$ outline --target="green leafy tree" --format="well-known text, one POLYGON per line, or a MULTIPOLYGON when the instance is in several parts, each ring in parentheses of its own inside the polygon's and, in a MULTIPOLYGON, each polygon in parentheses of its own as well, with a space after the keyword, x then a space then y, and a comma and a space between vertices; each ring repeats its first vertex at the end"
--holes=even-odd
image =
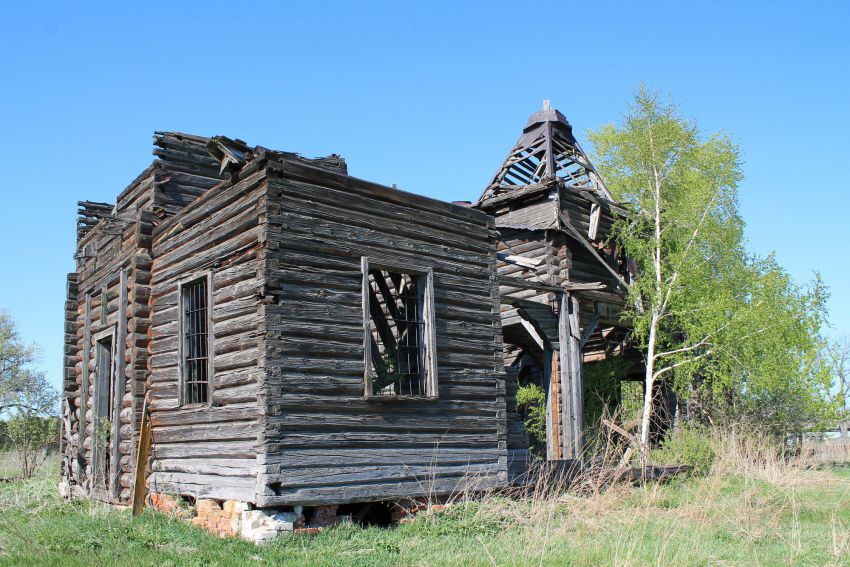
POLYGON ((58 396, 56 392, 49 384, 43 373, 32 368, 33 364, 37 362, 37 347, 25 344, 20 337, 13 320, 7 312, 0 310, 0 417, 15 412, 24 412, 40 414, 54 410, 58 396))
POLYGON ((58 394, 48 383, 43 373, 32 368, 37 359, 37 350, 35 346, 26 344, 22 341, 11 317, 4 311, 0 311, 0 418, 6 419, 1 429, 3 438, 0 442, 4 447, 18 454, 22 476, 29 478, 36 472, 52 449, 58 444, 58 420, 54 415, 58 394))
POLYGON ((598 153, 597 163, 615 197, 630 206, 635 214, 617 223, 614 234, 617 245, 637 264, 638 275, 630 285, 628 306, 625 316, 634 326, 634 337, 643 350, 645 361, 645 392, 640 426, 641 457, 647 459, 653 386, 658 380, 668 380, 686 394, 700 388, 714 402, 722 392, 737 403, 739 394, 746 393, 749 402, 757 392, 777 393, 777 382, 805 375, 807 379, 794 382, 799 388, 813 393, 810 354, 816 351, 822 317, 824 290, 818 281, 811 290, 797 289, 771 257, 760 261, 747 256, 743 236, 744 225, 737 208, 737 185, 742 177, 738 147, 724 134, 703 137, 694 123, 679 116, 676 107, 641 85, 621 125, 607 125, 589 135, 598 153))

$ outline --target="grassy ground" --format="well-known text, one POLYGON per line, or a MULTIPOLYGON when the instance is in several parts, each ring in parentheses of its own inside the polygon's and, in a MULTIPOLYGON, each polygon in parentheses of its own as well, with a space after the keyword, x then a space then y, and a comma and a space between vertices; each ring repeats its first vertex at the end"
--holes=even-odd
POLYGON ((706 477, 638 487, 617 487, 595 494, 520 500, 491 496, 482 501, 457 504, 444 512, 420 514, 414 522, 388 530, 344 525, 311 537, 284 537, 262 548, 234 539, 218 539, 178 519, 149 511, 134 521, 128 512, 82 501, 66 503, 57 496, 54 465, 33 481, 0 484, 0 565, 356 565, 669 565, 850 565, 850 467, 817 469, 739 454, 728 448, 706 477))

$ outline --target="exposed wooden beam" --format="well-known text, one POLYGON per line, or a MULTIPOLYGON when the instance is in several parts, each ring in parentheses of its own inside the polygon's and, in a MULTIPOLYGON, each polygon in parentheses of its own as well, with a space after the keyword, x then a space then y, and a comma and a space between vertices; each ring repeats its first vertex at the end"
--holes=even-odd
POLYGON ((523 289, 531 289, 541 291, 561 292, 568 291, 592 291, 603 290, 607 287, 601 282, 566 282, 559 286, 542 283, 509 276, 497 275, 499 284, 508 287, 513 287, 523 289))
POLYGON ((497 258, 505 262, 514 264, 528 268, 533 268, 537 267, 543 263, 543 260, 539 258, 529 258, 519 255, 513 255, 500 252, 497 254, 497 258))
POLYGON ((591 321, 589 325, 585 328, 582 334, 579 344, 579 348, 583 349, 590 337, 596 329, 601 319, 601 314, 597 312, 594 317, 591 321))
POLYGON ((600 217, 600 206, 596 203, 592 203, 590 208, 590 212, 588 232, 588 238, 591 240, 596 240, 597 236, 600 217))
POLYGON ((588 250, 594 258, 598 260, 617 280, 626 290, 628 285, 619 273, 604 260, 598 252, 582 234, 578 231, 565 214, 561 211, 559 217, 567 232, 588 250))
MULTIPOLYGON (((529 335, 542 351, 544 348, 544 340, 538 332, 532 323, 526 320, 521 321, 523 327, 525 328, 529 335)), ((522 312, 521 308, 519 311, 522 312)))

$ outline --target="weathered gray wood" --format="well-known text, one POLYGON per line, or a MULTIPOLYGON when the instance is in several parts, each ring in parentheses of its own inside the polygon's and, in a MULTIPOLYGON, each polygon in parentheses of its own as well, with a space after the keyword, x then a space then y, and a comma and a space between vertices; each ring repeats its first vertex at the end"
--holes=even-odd
POLYGON ((582 367, 580 340, 579 317, 579 307, 578 298, 566 292, 562 297, 559 314, 560 322, 560 342, 563 353, 562 362, 565 366, 561 373, 562 384, 566 385, 566 393, 564 397, 565 409, 565 418, 570 420, 565 432, 564 457, 571 459, 580 458, 582 454, 584 430, 584 409, 582 367))
POLYGON ((619 273, 606 262, 593 247, 573 225, 562 212, 559 217, 568 234, 572 236, 611 274, 624 289, 628 289, 628 285, 619 273))
POLYGON ((374 356, 372 350, 372 338, 368 316, 371 310, 371 295, 370 297, 371 288, 369 284, 369 262, 366 256, 361 256, 362 286, 362 312, 363 348, 364 372, 363 376, 364 382, 364 395, 368 397, 373 394, 372 387, 372 357, 374 356))
POLYGON ((560 394, 561 414, 562 418, 560 435, 561 443, 561 452, 558 458, 565 459, 576 459, 575 432, 577 413, 582 410, 574 405, 575 393, 574 394, 575 381, 571 379, 572 366, 571 360, 572 352, 570 346, 571 335, 569 314, 570 296, 567 292, 560 295, 558 316, 559 330, 559 371, 558 380, 560 388, 560 394))
POLYGON ((146 486, 146 469, 148 461, 151 442, 151 437, 150 422, 147 399, 146 399, 143 406, 141 418, 141 426, 139 438, 138 450, 135 463, 134 480, 132 490, 132 510, 133 516, 139 516, 144 506, 146 486))
POLYGON ((436 325, 436 318, 433 269, 429 267, 426 272, 425 278, 424 303, 423 321, 425 321, 425 355, 426 377, 426 396, 434 398, 439 396, 438 379, 436 325))
POLYGON ((600 218, 600 205, 597 203, 593 203, 591 206, 588 233, 588 238, 591 240, 596 240, 598 233, 600 218))
POLYGON ((601 314, 597 311, 591 320, 588 324, 584 329, 581 336, 579 343, 579 350, 582 350, 588 342, 590 338, 595 331, 601 320, 601 314))
MULTIPOLYGON (((102 319, 92 333, 116 324, 115 359, 127 362, 115 375, 113 443, 120 499, 130 495, 133 447, 140 392, 149 389, 152 431, 152 490, 207 497, 234 498, 260 503, 308 498, 315 503, 391 498, 402 485, 406 494, 426 494, 412 479, 427 472, 435 446, 450 452, 434 462, 436 486, 441 491, 467 484, 461 472, 482 477, 482 486, 503 486, 507 471, 505 384, 499 323, 495 233, 492 219, 478 211, 406 194, 345 176, 342 168, 260 149, 234 177, 218 184, 215 161, 205 154, 203 138, 170 133, 157 134, 158 162, 120 196, 116 218, 99 220, 85 236, 86 250, 79 250, 78 269, 82 290, 92 293, 105 284, 102 319), (373 348, 367 341, 368 301, 380 302, 363 292, 369 266, 360 257, 424 276, 420 316, 425 323, 423 364, 427 367, 426 399, 367 400, 363 396, 373 348), (216 407, 180 407, 180 365, 179 280, 199 271, 209 271, 210 398, 216 407), (286 467, 258 472, 256 462, 283 453, 294 460, 286 467), (328 450, 329 459, 312 474, 297 458, 328 450), (391 459, 394 446, 412 471, 391 459), (322 483, 329 480, 344 487, 335 493, 322 483), (117 283, 111 274, 123 269, 117 283), (129 388, 117 383, 127 377, 129 388)), ((92 349, 91 336, 83 338, 87 350, 92 349)))
POLYGON ((113 399, 113 406, 111 410, 111 420, 112 428, 110 453, 113 467, 109 484, 112 499, 118 499, 120 490, 120 468, 115 466, 120 460, 120 451, 119 446, 121 438, 120 434, 122 401, 125 389, 126 346, 127 322, 126 316, 127 306, 127 269, 121 269, 119 276, 119 302, 117 328, 114 349, 116 359, 114 363, 115 370, 112 377, 113 399))
POLYGON ((88 398, 90 379, 91 329, 91 295, 86 293, 84 305, 84 321, 83 338, 81 383, 79 404, 80 406, 80 416, 78 432, 79 440, 78 480, 82 481, 88 474, 86 465, 85 446, 87 422, 88 398))

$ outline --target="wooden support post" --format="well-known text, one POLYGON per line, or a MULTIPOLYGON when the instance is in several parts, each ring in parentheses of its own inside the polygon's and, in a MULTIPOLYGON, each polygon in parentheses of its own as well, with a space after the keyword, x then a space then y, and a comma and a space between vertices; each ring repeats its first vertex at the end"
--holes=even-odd
POLYGON ((575 412, 572 389, 573 383, 570 377, 571 362, 569 357, 570 353, 569 334, 570 336, 568 309, 569 311, 569 301, 567 293, 561 293, 559 297, 559 314, 558 318, 559 332, 559 380, 561 387, 562 445, 562 458, 569 459, 577 458, 573 441, 575 437, 574 431, 575 412))
POLYGON ((581 351, 581 335, 579 325, 579 305, 578 298, 566 291, 560 297, 559 320, 559 341, 561 352, 561 366, 560 376, 561 386, 564 391, 563 401, 564 437, 564 458, 573 459, 580 457, 583 447, 584 413, 583 386, 581 351))
POLYGON ((119 304, 115 352, 116 356, 113 379, 113 405, 111 409, 112 423, 110 455, 110 462, 112 468, 110 482, 110 496, 116 501, 120 496, 120 480, 121 472, 120 459, 121 413, 125 391, 126 346, 127 332, 127 307, 128 303, 127 282, 127 269, 121 269, 119 277, 119 304))
POLYGON ((546 387, 546 408, 547 460, 554 460, 561 459, 563 455, 562 446, 561 394, 559 364, 559 352, 550 348, 548 344, 544 345, 544 363, 543 367, 544 377, 544 383, 546 387))
POLYGON ((569 342, 570 354, 570 375, 573 411, 574 416, 573 435, 573 440, 576 457, 580 457, 583 451, 584 431, 584 423, 583 368, 581 350, 581 337, 579 313, 579 300, 575 295, 567 293, 570 309, 569 317, 570 323, 570 338, 569 342))

